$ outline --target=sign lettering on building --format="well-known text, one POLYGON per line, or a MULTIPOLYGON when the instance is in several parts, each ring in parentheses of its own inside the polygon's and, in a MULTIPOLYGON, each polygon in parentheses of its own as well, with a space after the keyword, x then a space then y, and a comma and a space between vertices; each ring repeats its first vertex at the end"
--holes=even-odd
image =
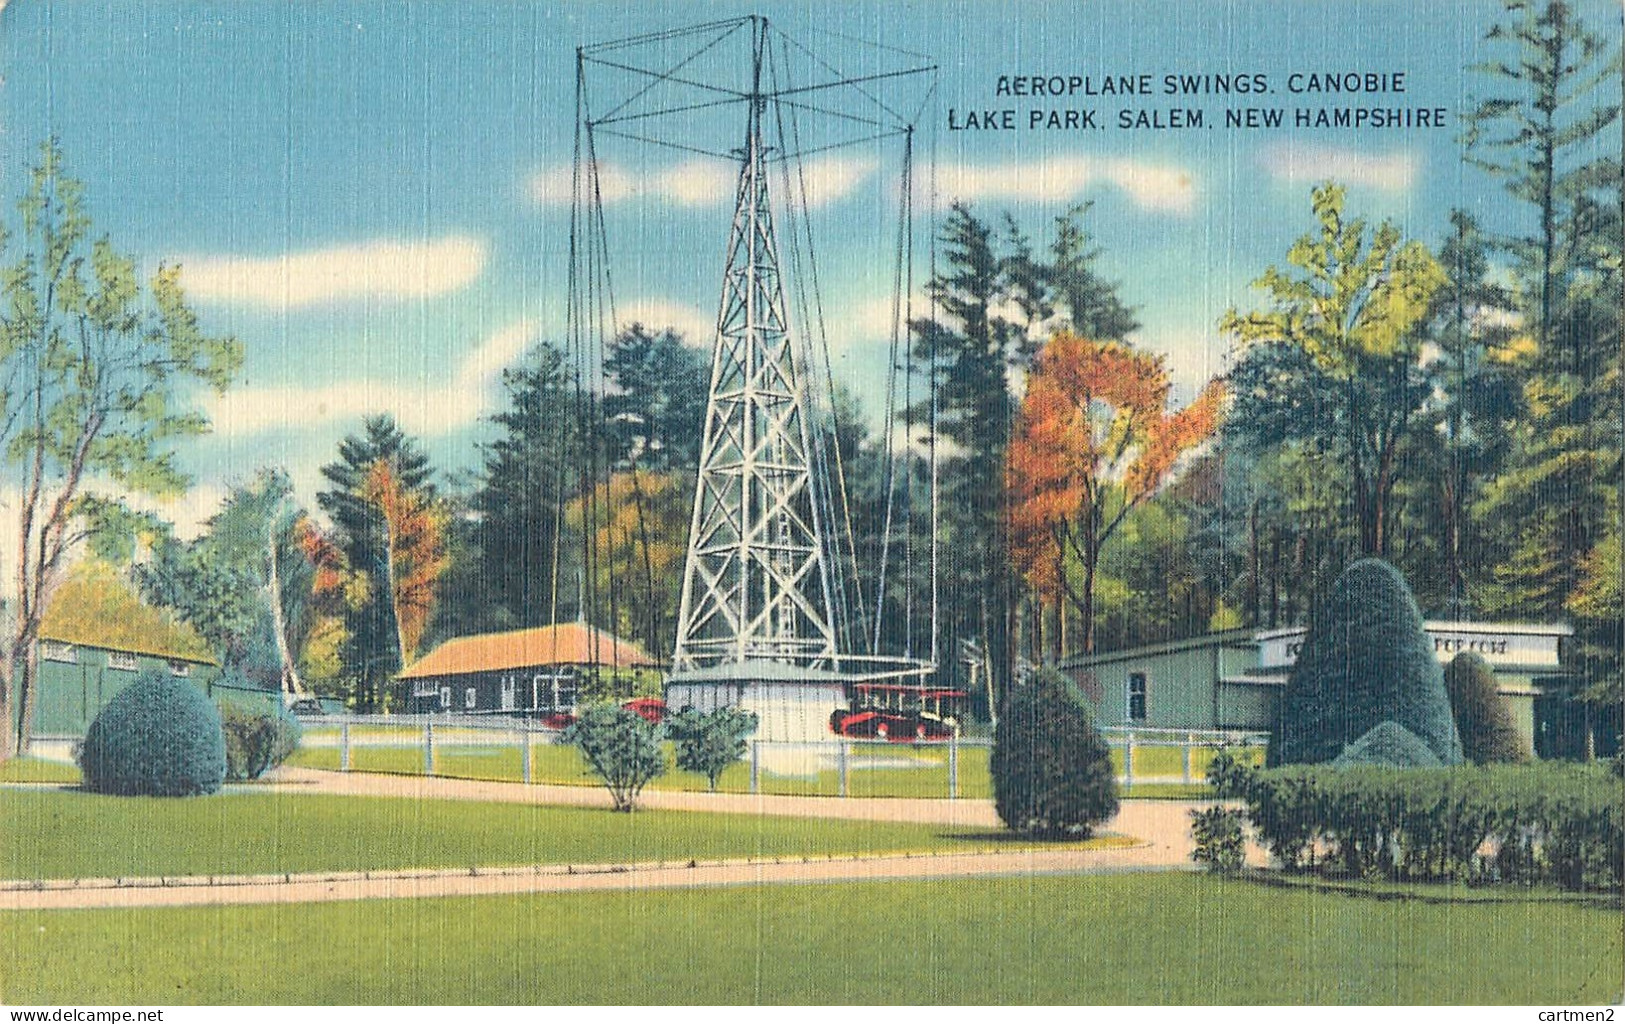
MULTIPOLYGON (((1559 668, 1559 639, 1569 631, 1562 627, 1528 627, 1447 623, 1427 623, 1426 628, 1437 658, 1442 662, 1448 662, 1461 652, 1479 653, 1492 667, 1559 668)), ((1307 637, 1304 630, 1286 630, 1259 634, 1259 668, 1290 668, 1302 654, 1307 637)))

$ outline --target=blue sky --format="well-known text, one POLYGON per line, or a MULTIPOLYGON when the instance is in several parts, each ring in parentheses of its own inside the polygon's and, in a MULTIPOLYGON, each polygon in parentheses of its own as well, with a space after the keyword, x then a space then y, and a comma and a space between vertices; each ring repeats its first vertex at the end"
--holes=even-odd
MULTIPOLYGON (((1486 82, 1462 69, 1486 57, 1479 44, 1499 5, 1484 2, 872 3, 293 3, 11 2, 0 14, 0 192, 10 204, 43 137, 58 136, 72 172, 85 181, 96 226, 149 265, 176 260, 206 326, 238 335, 248 352, 242 380, 225 399, 208 402, 217 430, 184 454, 200 485, 172 514, 183 520, 208 513, 224 486, 266 464, 286 465, 308 498, 337 441, 371 411, 393 411, 446 469, 475 466, 481 418, 497 408, 496 375, 537 338, 561 338, 569 205, 558 201, 571 161, 576 46, 754 12, 841 67, 902 58, 864 43, 879 42, 930 55, 941 68, 918 135, 922 157, 934 149, 940 203, 958 195, 991 219, 1008 211, 1037 236, 1070 204, 1088 199, 1105 269, 1140 313, 1140 344, 1166 354, 1184 394, 1222 367, 1225 347, 1213 326, 1227 306, 1252 302, 1246 285, 1309 227, 1308 189, 1326 175, 1347 181, 1354 212, 1396 220, 1408 234, 1437 242, 1453 205, 1505 226, 1511 213, 1497 186, 1462 164, 1455 117, 1486 82), (997 96, 999 75, 1119 76, 1263 74, 1274 92, 1250 97, 1096 96, 1057 100, 997 96), (1343 105, 1448 109, 1446 129, 1229 129, 1221 123, 1227 107, 1318 108, 1343 105), (1106 125, 1094 131, 947 131, 947 111, 1091 108, 1106 125), (1375 97, 1288 94, 1288 74, 1403 72, 1406 92, 1375 97), (1121 130, 1116 113, 1199 107, 1207 122, 1196 130, 1121 130)), ((698 344, 714 311, 729 209, 728 176, 684 153, 604 145, 616 292, 625 317, 679 326, 698 344)), ((813 212, 836 373, 876 408, 884 366, 898 148, 892 143, 837 151, 815 166, 820 195, 813 212)), ((1617 6, 1582 4, 1592 26, 1619 36, 1617 6)))

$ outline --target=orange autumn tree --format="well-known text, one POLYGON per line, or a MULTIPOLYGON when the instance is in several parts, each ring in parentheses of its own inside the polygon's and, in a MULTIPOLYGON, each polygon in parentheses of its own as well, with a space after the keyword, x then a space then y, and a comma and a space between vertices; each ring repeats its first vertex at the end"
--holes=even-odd
POLYGON ((1094 593, 1102 549, 1132 510, 1149 499, 1171 478, 1181 456, 1214 435, 1221 413, 1223 384, 1215 378, 1185 409, 1169 412, 1170 377, 1162 358, 1115 342, 1096 342, 1065 332, 1053 336, 1035 360, 1010 446, 1007 464, 1013 555, 1029 583, 1063 612, 1063 600, 1076 608, 1082 621, 1084 653, 1094 651, 1094 593), (1075 563, 1082 580, 1074 580, 1068 561, 1075 563))
POLYGON ((447 516, 444 507, 425 492, 402 482, 389 459, 379 459, 368 469, 361 497, 379 513, 384 525, 386 586, 394 611, 401 666, 408 666, 415 658, 418 645, 435 604, 438 583, 449 563, 446 547, 447 516))

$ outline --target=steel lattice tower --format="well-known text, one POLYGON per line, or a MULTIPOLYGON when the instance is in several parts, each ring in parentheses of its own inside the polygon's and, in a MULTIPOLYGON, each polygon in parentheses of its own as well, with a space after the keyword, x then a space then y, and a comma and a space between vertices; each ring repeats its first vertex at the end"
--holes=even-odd
POLYGON ((768 186, 768 150, 764 147, 762 119, 768 105, 760 86, 767 25, 755 23, 753 84, 722 287, 699 470, 689 535, 673 665, 675 673, 734 663, 774 662, 811 668, 834 668, 836 653, 823 535, 809 462, 808 401, 789 325, 768 186))

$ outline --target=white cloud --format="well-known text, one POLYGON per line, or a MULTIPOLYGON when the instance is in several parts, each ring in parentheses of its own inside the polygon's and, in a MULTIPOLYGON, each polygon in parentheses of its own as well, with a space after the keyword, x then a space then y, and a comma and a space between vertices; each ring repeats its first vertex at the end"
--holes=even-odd
POLYGON ((1076 155, 989 164, 948 164, 938 169, 937 192, 940 206, 955 201, 1041 201, 1058 202, 1080 198, 1087 187, 1104 185, 1115 188, 1141 208, 1157 212, 1184 214, 1193 210, 1197 195, 1197 180, 1192 172, 1176 165, 1155 163, 1129 158, 1098 158, 1076 155))
POLYGON ((1411 188, 1417 169, 1417 159, 1411 152, 1400 152, 1382 155, 1361 152, 1328 145, 1279 143, 1266 147, 1259 158, 1267 173, 1276 180, 1291 184, 1314 185, 1329 179, 1348 185, 1368 187, 1385 191, 1402 192, 1411 188))
POLYGON ((1164 329, 1140 333, 1130 338, 1135 346, 1143 350, 1163 355, 1173 386, 1173 400, 1182 406, 1192 400, 1207 382, 1227 369, 1225 362, 1229 343, 1216 333, 1201 327, 1164 329))
MULTIPOLYGON (((696 158, 637 174, 616 163, 600 162, 598 174, 598 192, 606 206, 640 196, 683 207, 702 207, 732 204, 735 194, 738 172, 737 165, 725 161, 696 158)), ((805 184, 807 205, 814 208, 827 205, 849 195, 876 171, 874 160, 827 156, 806 161, 792 186, 798 191, 805 184)), ((530 181, 531 198, 541 205, 566 205, 571 202, 574 178, 571 166, 559 165, 539 172, 530 181)), ((775 172, 771 187, 783 188, 783 178, 775 172)))
POLYGON ((199 301, 286 309, 358 297, 403 299, 425 297, 456 291, 474 280, 485 267, 488 251, 487 243, 463 235, 434 240, 405 242, 386 240, 259 258, 235 256, 187 258, 181 261, 182 279, 190 297, 199 301))
POLYGON ((208 412, 216 433, 236 438, 319 427, 336 421, 346 423, 381 412, 390 412, 408 431, 429 437, 445 434, 470 425, 487 412, 488 393, 503 369, 513 365, 537 338, 537 329, 530 320, 521 320, 491 334, 463 359, 452 378, 403 383, 363 380, 308 387, 292 385, 236 389, 208 399, 208 412))

